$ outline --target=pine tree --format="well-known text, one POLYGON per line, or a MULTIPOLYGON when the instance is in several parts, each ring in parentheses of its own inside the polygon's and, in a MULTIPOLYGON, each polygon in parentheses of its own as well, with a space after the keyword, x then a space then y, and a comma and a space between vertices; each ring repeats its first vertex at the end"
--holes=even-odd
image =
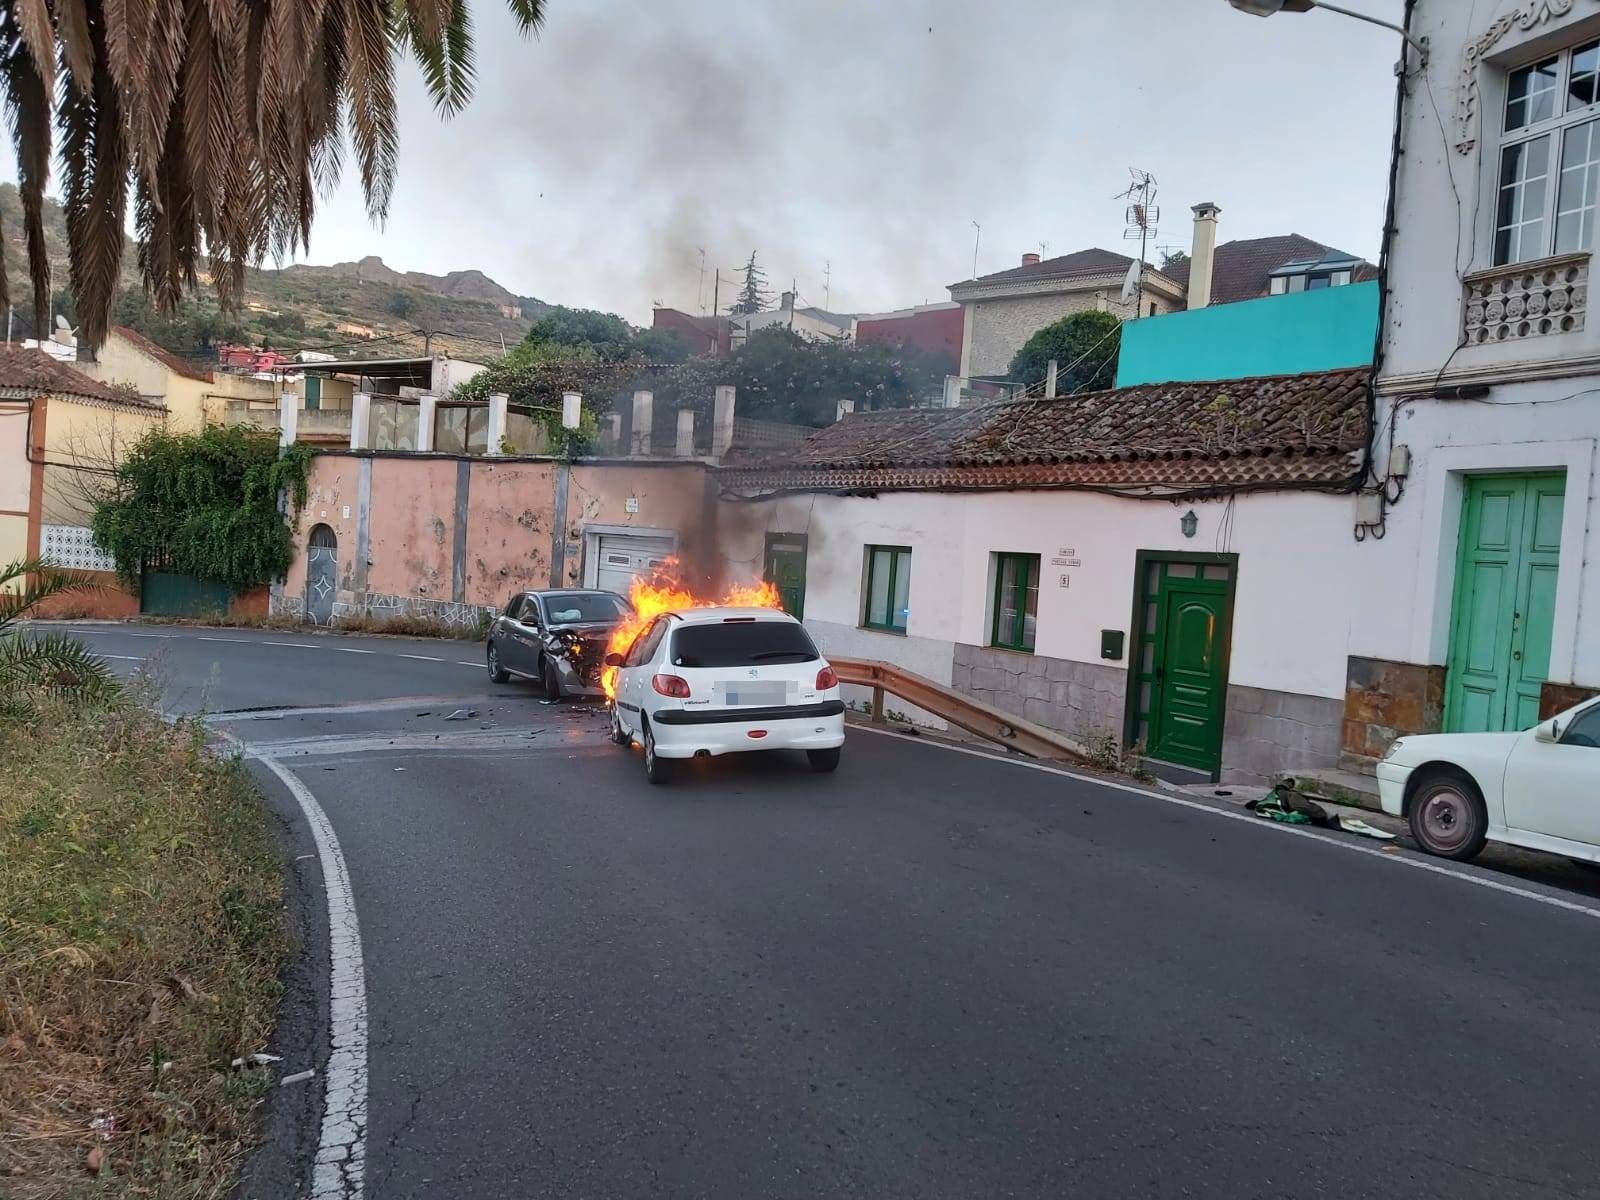
POLYGON ((772 296, 766 288, 766 278, 764 273, 756 264, 756 253, 754 251, 745 269, 744 282, 738 295, 729 310, 732 315, 744 315, 758 313, 766 310, 772 296))

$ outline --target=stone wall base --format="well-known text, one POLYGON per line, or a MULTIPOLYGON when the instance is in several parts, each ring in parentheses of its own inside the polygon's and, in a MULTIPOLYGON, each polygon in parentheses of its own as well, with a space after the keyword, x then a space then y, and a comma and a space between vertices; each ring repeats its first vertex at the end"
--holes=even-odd
MULTIPOLYGON (((365 617, 379 620, 403 617, 414 617, 434 621, 453 629, 474 628, 495 615, 496 608, 420 597, 397 596, 378 593, 355 593, 341 590, 337 593, 332 607, 334 619, 365 617)), ((289 594, 283 588, 273 588, 270 600, 271 615, 305 618, 303 596, 289 594)))
POLYGON ((1442 728, 1445 674, 1443 665, 1423 665, 1352 656, 1347 659, 1347 676, 1341 745, 1346 754, 1363 759, 1378 759, 1396 737, 1435 732, 1442 728))
POLYGON ((1547 682, 1542 685, 1539 712, 1540 720, 1544 720, 1599 694, 1600 687, 1547 682))

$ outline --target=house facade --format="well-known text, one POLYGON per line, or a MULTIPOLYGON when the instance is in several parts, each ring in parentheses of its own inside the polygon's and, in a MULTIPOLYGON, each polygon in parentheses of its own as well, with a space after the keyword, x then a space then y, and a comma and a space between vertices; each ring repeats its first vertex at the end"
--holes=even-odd
POLYGON ((94 361, 73 363, 74 369, 105 384, 130 389, 167 410, 169 427, 177 431, 196 431, 208 422, 223 421, 229 403, 272 402, 276 394, 273 382, 225 372, 215 373, 170 352, 131 328, 112 325, 94 361))
POLYGON ((1427 64, 1409 50, 1401 99, 1387 299, 1372 446, 1372 483, 1355 525, 1360 590, 1350 640, 1345 748, 1353 757, 1375 757, 1395 735, 1420 730, 1515 730, 1600 688, 1600 638, 1592 624, 1600 596, 1600 531, 1595 496, 1596 447, 1600 432, 1600 326, 1586 314, 1600 185, 1600 2, 1583 0, 1468 6, 1445 0, 1415 0, 1406 7, 1411 34, 1428 42, 1427 64))
POLYGON ((1140 748, 1161 771, 1179 779, 1266 780, 1285 770, 1333 765, 1340 755, 1349 608, 1360 585, 1350 571, 1352 495, 1366 441, 1370 368, 1132 388, 1061 399, 1015 401, 972 408, 855 414, 818 434, 786 464, 723 469, 722 554, 727 561, 765 561, 768 577, 804 581, 785 593, 829 654, 885 659, 1087 744, 1105 739, 1140 748))

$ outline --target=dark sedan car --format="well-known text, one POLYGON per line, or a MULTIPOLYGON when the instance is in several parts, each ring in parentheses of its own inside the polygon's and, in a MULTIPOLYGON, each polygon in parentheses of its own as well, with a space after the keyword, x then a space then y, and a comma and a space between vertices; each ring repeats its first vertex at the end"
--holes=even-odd
POLYGON ((489 625, 485 661, 492 681, 504 683, 513 675, 538 680, 549 699, 558 700, 567 695, 601 695, 599 677, 611 632, 631 611, 627 601, 615 593, 597 590, 548 590, 516 593, 489 625))

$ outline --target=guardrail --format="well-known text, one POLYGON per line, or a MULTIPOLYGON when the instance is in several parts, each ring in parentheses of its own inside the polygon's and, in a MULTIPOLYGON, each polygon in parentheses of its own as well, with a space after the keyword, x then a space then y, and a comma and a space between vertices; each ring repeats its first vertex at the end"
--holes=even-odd
POLYGON ((872 688, 872 723, 884 724, 884 694, 889 693, 943 719, 961 729, 1032 757, 1080 763, 1087 762, 1087 749, 1066 736, 1004 712, 925 677, 882 661, 828 658, 842 683, 872 688))

